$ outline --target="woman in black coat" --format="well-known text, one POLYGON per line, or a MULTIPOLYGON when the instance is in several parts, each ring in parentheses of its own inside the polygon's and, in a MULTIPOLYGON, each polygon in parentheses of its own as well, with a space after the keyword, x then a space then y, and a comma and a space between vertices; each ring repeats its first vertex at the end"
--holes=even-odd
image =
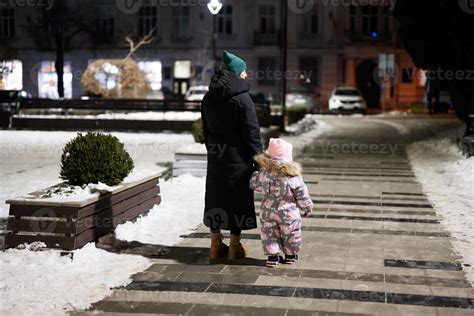
POLYGON ((263 151, 258 121, 254 104, 248 93, 250 85, 246 79, 246 65, 240 58, 225 51, 223 58, 228 70, 217 70, 212 79, 208 92, 203 99, 201 109, 204 131, 205 143, 208 154, 208 161, 206 183, 204 223, 211 231, 211 246, 209 258, 214 259, 228 255, 229 260, 241 258, 247 256, 248 252, 240 242, 240 234, 242 230, 253 229, 257 227, 253 193, 249 187, 249 183, 254 167, 253 157, 263 151), (222 241, 221 230, 231 230, 230 247, 228 247, 222 241))

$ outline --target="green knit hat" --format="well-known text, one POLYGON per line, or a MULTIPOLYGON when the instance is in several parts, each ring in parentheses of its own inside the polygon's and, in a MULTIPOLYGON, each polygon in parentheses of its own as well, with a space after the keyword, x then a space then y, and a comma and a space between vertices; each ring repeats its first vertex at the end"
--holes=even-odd
POLYGON ((244 71, 247 69, 247 65, 246 65, 245 61, 233 54, 225 50, 223 53, 223 61, 225 65, 226 65, 228 70, 233 72, 238 76, 244 71))

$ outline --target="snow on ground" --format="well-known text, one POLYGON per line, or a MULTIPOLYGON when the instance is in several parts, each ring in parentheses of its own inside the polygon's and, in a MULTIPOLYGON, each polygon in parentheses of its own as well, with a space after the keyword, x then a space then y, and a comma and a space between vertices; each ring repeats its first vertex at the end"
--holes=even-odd
POLYGON ((201 112, 192 112, 190 111, 176 112, 171 111, 169 112, 149 111, 147 112, 133 112, 123 113, 117 112, 94 115, 61 115, 55 114, 37 115, 23 114, 14 116, 17 117, 23 118, 52 119, 92 119, 125 120, 145 120, 158 121, 162 120, 169 121, 167 120, 188 121, 195 121, 201 117, 201 112))
MULTIPOLYGON (((8 216, 8 206, 4 203, 7 199, 18 196, 59 183, 60 159, 64 145, 70 140, 76 136, 77 132, 23 131, 0 131, 0 217, 8 216)), ((194 143, 192 135, 188 133, 179 134, 163 133, 111 133, 122 141, 134 160, 136 170, 148 169, 159 173, 164 169, 156 164, 174 161, 174 153, 180 146, 194 143)))
POLYGON ((66 315, 66 310, 87 308, 90 303, 101 299, 112 291, 108 288, 124 285, 130 282, 129 276, 145 269, 151 264, 149 260, 140 256, 113 254, 97 248, 93 243, 89 243, 81 249, 74 251, 74 260, 67 256, 61 256, 57 250, 37 251, 10 249, 0 254, 0 269, 2 273, 0 277, 1 295, 0 314, 5 315, 66 315))
POLYGON ((167 245, 175 245, 183 239, 178 236, 188 233, 199 225, 202 221, 202 216, 204 208, 205 177, 196 177, 186 174, 163 183, 160 186, 162 201, 160 205, 154 207, 150 213, 145 216, 139 218, 135 223, 129 222, 119 226, 116 230, 117 238, 130 241, 135 240, 144 243, 149 243, 167 245))
MULTIPOLYGON (((91 303, 99 300, 111 292, 108 288, 124 285, 130 282, 130 276, 146 269, 152 263, 148 259, 138 255, 113 254, 96 248, 93 242, 80 249, 75 251, 72 262, 69 257, 61 257, 58 251, 52 250, 35 252, 27 250, 10 249, 0 253, 0 285, 3 293, 0 315, 65 314, 65 310, 87 308, 91 303)), ((163 203, 154 207, 146 216, 141 217, 134 223, 128 222, 117 227, 116 231, 119 239, 172 246, 182 240, 179 236, 191 232, 202 220, 202 213, 204 206, 204 197, 205 179, 185 175, 160 183, 163 203)))
POLYGON ((328 131, 332 128, 329 124, 320 120, 321 115, 307 115, 304 119, 294 124, 290 125, 288 130, 291 134, 282 136, 282 138, 289 142, 293 145, 294 156, 298 156, 303 152, 304 148, 308 146, 316 140, 316 138, 328 131), (294 132, 297 135, 292 135, 294 132))
MULTIPOLYGON (((0 284, 1 294, 0 315, 64 315, 66 310, 87 308, 90 303, 100 300, 110 292, 109 288, 124 285, 130 282, 131 275, 144 270, 151 264, 149 259, 136 255, 113 254, 97 248, 91 242, 81 249, 74 251, 73 260, 66 256, 62 257, 57 250, 38 251, 10 249, 0 253, 0 284)), ((8 216, 8 205, 3 204, 6 199, 21 195, 59 183, 60 158, 64 145, 77 134, 72 132, 11 131, 0 131, 0 163, 1 167, 0 198, 1 208, 0 217, 8 216)), ((180 235, 189 232, 201 222, 204 199, 204 179, 185 175, 160 183, 163 203, 153 208, 148 215, 139 219, 134 223, 127 223, 118 227, 117 231, 120 237, 127 240, 136 240, 149 243, 172 245, 180 240, 180 235)), ((145 168, 156 173, 163 170, 156 162, 173 162, 175 150, 184 145, 194 143, 191 134, 143 133, 112 133, 122 141, 135 161, 136 169, 125 181, 133 181, 137 175, 143 175, 145 168)))
POLYGON ((157 172, 145 169, 139 169, 141 170, 134 169, 121 183, 114 186, 110 186, 100 182, 96 184, 92 183, 82 186, 69 186, 71 185, 63 186, 62 185, 49 188, 45 188, 38 191, 33 194, 30 193, 17 198, 28 200, 40 200, 50 202, 79 202, 95 198, 99 198, 102 193, 107 192, 112 192, 134 182, 143 180, 143 179, 157 174, 157 172))
POLYGON ((470 281, 474 284, 474 198, 474 157, 467 159, 463 156, 454 142, 453 138, 462 136, 463 129, 455 129, 435 139, 417 142, 408 146, 409 157, 418 181, 423 185, 424 191, 437 210, 443 217, 442 223, 454 238, 453 245, 458 254, 463 257, 463 262, 470 265, 464 267, 470 281))
POLYGON ((409 115, 413 115, 411 113, 403 111, 388 111, 390 112, 385 112, 373 115, 371 116, 374 117, 383 118, 400 117, 405 117, 409 115))

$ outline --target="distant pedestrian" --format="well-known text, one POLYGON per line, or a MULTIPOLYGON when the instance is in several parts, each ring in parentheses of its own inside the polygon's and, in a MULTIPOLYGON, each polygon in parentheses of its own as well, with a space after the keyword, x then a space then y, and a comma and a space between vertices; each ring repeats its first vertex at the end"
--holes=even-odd
POLYGON ((280 263, 292 264, 298 261, 298 253, 302 244, 301 219, 300 210, 304 211, 305 218, 312 213, 313 203, 306 186, 301 175, 302 169, 298 163, 293 162, 292 153, 293 146, 284 140, 271 138, 269 144, 268 155, 260 154, 255 159, 259 166, 259 171, 254 172, 250 182, 250 187, 256 191, 263 193, 260 218, 261 226, 261 239, 264 252, 268 259, 266 265, 271 267, 276 266, 280 263), (285 254, 284 260, 280 255, 285 254))
POLYGON ((250 85, 246 77, 246 64, 242 59, 224 50, 223 59, 226 69, 217 70, 211 80, 209 91, 203 99, 201 109, 208 162, 207 169, 204 218, 204 224, 211 229, 211 246, 209 256, 210 260, 227 256, 230 261, 248 256, 248 251, 240 242, 241 231, 257 228, 257 224, 253 192, 248 185, 250 179, 255 168, 253 157, 263 151, 259 126, 254 103, 249 95, 250 85), (223 243, 221 230, 231 230, 230 247, 223 243))

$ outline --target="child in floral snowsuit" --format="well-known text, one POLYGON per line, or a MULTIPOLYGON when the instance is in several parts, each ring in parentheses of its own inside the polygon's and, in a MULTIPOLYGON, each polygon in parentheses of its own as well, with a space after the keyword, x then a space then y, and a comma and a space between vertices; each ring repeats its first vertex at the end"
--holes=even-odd
POLYGON ((260 218, 261 226, 261 237, 264 253, 268 256, 267 265, 272 267, 282 263, 292 264, 298 260, 298 252, 302 244, 301 221, 299 210, 303 210, 305 217, 312 213, 313 203, 301 175, 301 166, 292 160, 292 145, 281 139, 271 139, 269 146, 269 155, 261 154, 256 156, 255 160, 259 166, 259 171, 255 171, 250 181, 250 186, 253 190, 263 193, 260 218), (280 256, 281 250, 285 255, 285 260, 280 256))

